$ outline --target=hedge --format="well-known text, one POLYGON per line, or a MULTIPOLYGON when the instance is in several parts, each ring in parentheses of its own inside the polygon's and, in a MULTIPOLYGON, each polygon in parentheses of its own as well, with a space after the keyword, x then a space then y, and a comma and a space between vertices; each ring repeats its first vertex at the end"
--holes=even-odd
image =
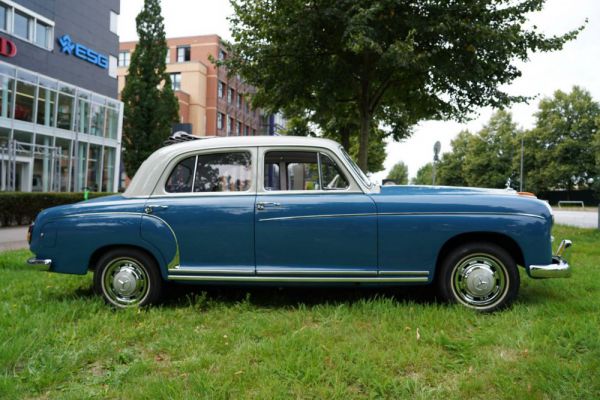
MULTIPOLYGON (((44 209, 55 206, 79 202, 84 200, 84 193, 57 193, 25 192, 0 192, 0 226, 23 225, 29 224, 34 220, 38 213, 44 209)), ((101 197, 114 194, 115 193, 89 192, 89 198, 101 197)))

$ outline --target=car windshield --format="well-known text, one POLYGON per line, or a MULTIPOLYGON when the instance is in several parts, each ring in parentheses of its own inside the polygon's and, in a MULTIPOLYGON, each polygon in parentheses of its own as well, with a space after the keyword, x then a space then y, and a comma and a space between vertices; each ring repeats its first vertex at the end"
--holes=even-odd
POLYGON ((356 164, 350 156, 342 146, 340 146, 340 149, 346 160, 351 167, 359 178, 363 183, 365 185, 369 188, 373 188, 373 184, 365 174, 356 164))

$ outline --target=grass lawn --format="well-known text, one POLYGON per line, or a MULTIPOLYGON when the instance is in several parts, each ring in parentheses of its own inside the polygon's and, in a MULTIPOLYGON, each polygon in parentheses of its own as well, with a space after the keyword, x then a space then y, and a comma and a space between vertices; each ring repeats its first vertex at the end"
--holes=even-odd
POLYGON ((27 251, 0 252, 0 399, 45 398, 52 399, 113 398, 142 399, 173 398, 242 399, 300 398, 319 399, 376 398, 511 399, 598 399, 600 395, 600 231, 557 227, 554 234, 558 238, 569 238, 574 242, 570 259, 575 268, 572 279, 532 280, 523 276, 519 299, 511 309, 491 315, 481 315, 461 307, 437 304, 430 292, 421 288, 379 290, 191 288, 173 290, 164 305, 146 310, 113 311, 91 292, 91 277, 51 274, 35 271, 26 265, 27 251))

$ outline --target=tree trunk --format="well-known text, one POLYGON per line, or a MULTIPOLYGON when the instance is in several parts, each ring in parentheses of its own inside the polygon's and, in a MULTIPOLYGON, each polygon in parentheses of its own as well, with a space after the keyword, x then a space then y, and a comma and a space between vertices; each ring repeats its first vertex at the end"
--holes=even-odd
POLYGON ((362 105, 360 112, 360 124, 359 141, 358 164, 365 174, 368 170, 368 160, 369 138, 371 123, 371 115, 368 109, 368 106, 362 105))
POLYGON ((350 145, 351 147, 350 138, 351 131, 349 127, 349 126, 346 125, 341 127, 339 133, 340 133, 340 137, 341 143, 344 148, 346 152, 350 152, 350 145))

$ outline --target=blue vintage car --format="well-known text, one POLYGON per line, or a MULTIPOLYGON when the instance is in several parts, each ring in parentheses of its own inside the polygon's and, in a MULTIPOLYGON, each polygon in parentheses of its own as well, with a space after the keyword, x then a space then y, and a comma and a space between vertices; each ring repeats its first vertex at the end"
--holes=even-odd
POLYGON ((435 284, 442 298, 482 311, 491 311, 507 306, 517 297, 520 281, 518 266, 522 266, 532 278, 567 277, 571 270, 562 255, 571 242, 563 240, 554 256, 551 247, 552 210, 544 201, 509 190, 422 186, 374 186, 339 145, 330 140, 295 137, 238 137, 206 139, 171 145, 158 150, 145 161, 125 193, 41 211, 30 230, 31 264, 41 264, 53 272, 83 275, 93 270, 95 289, 114 307, 144 306, 158 301, 166 282, 188 282, 202 284, 337 285, 372 285, 435 284))

